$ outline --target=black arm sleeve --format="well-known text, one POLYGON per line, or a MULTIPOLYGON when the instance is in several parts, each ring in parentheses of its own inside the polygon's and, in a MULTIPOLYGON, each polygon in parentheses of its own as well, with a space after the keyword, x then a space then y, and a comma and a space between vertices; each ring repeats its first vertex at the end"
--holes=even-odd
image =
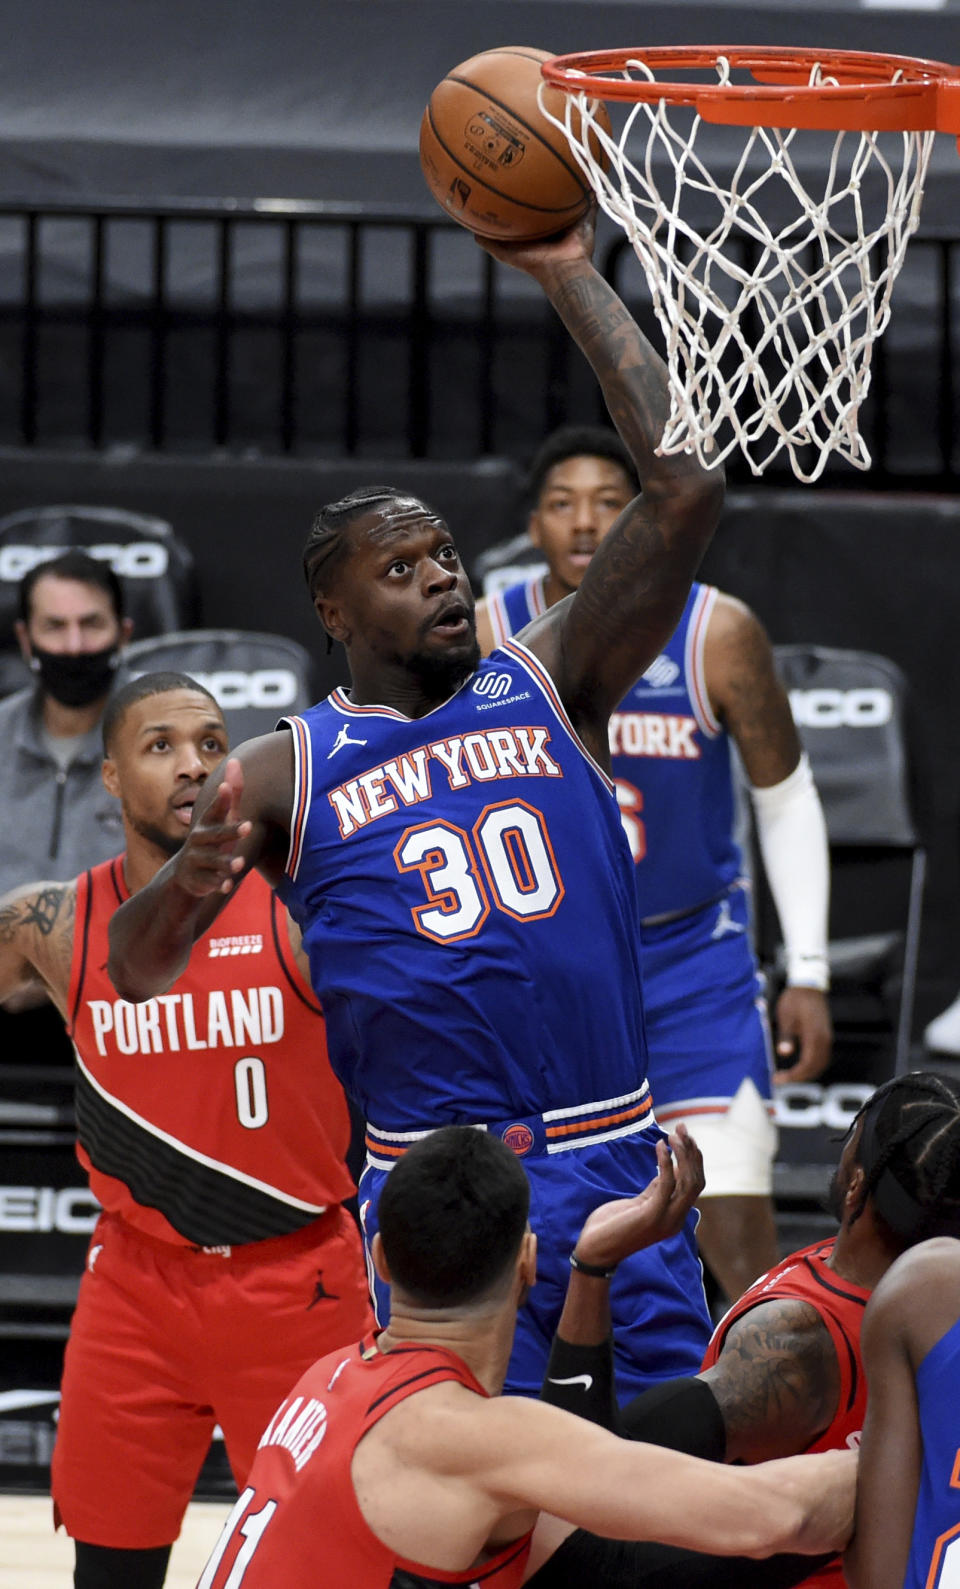
POLYGON ((828 1556, 782 1555, 764 1559, 712 1556, 649 1542, 610 1541, 577 1529, 528 1581, 527 1589, 575 1589, 603 1585, 603 1589, 792 1589, 833 1558, 828 1556))
POLYGON ((645 1441, 709 1460, 723 1462, 726 1454, 726 1434, 722 1413, 710 1386, 700 1378, 684 1378, 666 1381, 651 1388, 631 1401, 620 1413, 618 1432, 631 1439, 645 1441))
POLYGON ((612 1340, 608 1337, 602 1345, 588 1346, 574 1345, 555 1335, 541 1392, 541 1400, 622 1435, 614 1391, 612 1340))
POLYGON ((624 1438, 646 1441, 714 1461, 724 1461, 726 1441, 722 1415, 709 1385, 696 1378, 673 1379, 651 1388, 619 1410, 614 1393, 612 1340, 597 1346, 575 1346, 555 1335, 540 1399, 595 1423, 624 1438))

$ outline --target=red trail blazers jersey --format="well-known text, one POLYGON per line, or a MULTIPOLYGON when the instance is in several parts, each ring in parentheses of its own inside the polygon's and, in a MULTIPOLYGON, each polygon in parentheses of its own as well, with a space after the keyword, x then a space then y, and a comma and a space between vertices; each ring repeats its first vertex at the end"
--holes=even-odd
POLYGON ((256 1589, 428 1589, 463 1583, 475 1589, 518 1589, 529 1553, 530 1534, 510 1543, 484 1563, 461 1572, 446 1572, 399 1557, 369 1529, 356 1499, 351 1476, 352 1455, 361 1439, 385 1414, 409 1396, 445 1381, 455 1381, 482 1397, 487 1394, 463 1362, 450 1351, 432 1346, 403 1346, 382 1354, 372 1339, 327 1355, 308 1370, 275 1414, 261 1438, 247 1486, 236 1503, 198 1585, 198 1589, 223 1589, 228 1582, 256 1589))
POLYGON ((102 1204, 148 1235, 180 1244, 207 1246, 237 1244, 287 1234, 312 1222, 328 1206, 351 1196, 353 1185, 343 1162, 349 1139, 349 1120, 343 1092, 329 1067, 321 1008, 296 966, 283 909, 259 874, 251 873, 195 947, 187 969, 166 994, 136 1004, 119 998, 107 975, 109 918, 129 896, 121 856, 78 877, 76 922, 68 1001, 68 1031, 76 1048, 78 1155, 102 1204))
MULTIPOLYGON (((835 1346, 840 1379, 836 1415, 826 1430, 806 1449, 811 1452, 858 1447, 866 1408, 867 1384, 860 1357, 860 1333, 869 1290, 840 1278, 828 1265, 836 1243, 831 1240, 813 1245, 794 1253, 753 1284, 726 1313, 711 1339, 702 1366, 709 1369, 717 1362, 732 1324, 754 1308, 770 1300, 793 1299, 810 1303, 818 1312, 835 1346)), ((839 1589, 845 1582, 839 1557, 804 1581, 804 1589, 839 1589)))

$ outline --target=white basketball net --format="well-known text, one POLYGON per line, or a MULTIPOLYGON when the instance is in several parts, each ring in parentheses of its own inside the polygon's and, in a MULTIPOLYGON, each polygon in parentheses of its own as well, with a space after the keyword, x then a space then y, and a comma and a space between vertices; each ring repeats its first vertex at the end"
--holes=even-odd
MULTIPOLYGON (((743 147, 722 176, 711 171, 695 147, 703 120, 693 109, 664 101, 631 105, 622 133, 611 136, 595 120, 600 101, 567 93, 564 120, 543 112, 563 131, 603 210, 625 231, 642 265, 666 344, 672 409, 658 450, 663 454, 694 451, 705 467, 717 465, 738 445, 756 476, 784 449, 799 480, 816 481, 834 450, 858 468, 869 468, 870 455, 858 431, 858 410, 869 388, 872 345, 888 324, 892 289, 918 218, 933 132, 837 133, 820 192, 809 193, 791 158, 797 130, 725 127, 727 136, 743 135, 743 147), (605 171, 587 143, 591 136, 610 164, 605 171), (689 130, 677 131, 670 120, 690 122, 689 130)), ((655 78, 640 60, 628 62, 622 76, 655 78)), ((720 84, 730 82, 730 64, 721 56, 716 64, 720 84)), ((832 82, 813 68, 810 83, 832 82)))

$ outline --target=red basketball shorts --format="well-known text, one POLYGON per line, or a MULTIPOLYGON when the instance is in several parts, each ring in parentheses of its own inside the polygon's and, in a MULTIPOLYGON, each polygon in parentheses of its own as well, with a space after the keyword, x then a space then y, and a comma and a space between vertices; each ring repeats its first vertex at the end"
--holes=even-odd
POLYGON ((234 1478, 242 1488, 262 1430, 297 1378, 316 1358, 362 1337, 373 1324, 359 1235, 349 1214, 336 1206, 305 1229, 286 1236, 221 1251, 197 1251, 146 1238, 117 1216, 102 1215, 92 1236, 65 1357, 60 1420, 51 1467, 55 1517, 72 1537, 87 1543, 125 1549, 150 1548, 174 1542, 217 1423, 222 1428, 234 1478))

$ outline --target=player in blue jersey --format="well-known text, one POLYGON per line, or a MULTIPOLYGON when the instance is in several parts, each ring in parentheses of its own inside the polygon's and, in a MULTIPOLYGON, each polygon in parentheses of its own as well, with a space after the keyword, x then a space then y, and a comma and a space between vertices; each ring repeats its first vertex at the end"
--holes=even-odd
MULTIPOLYGON (((810 1081, 830 1062, 831 1028, 826 998, 828 869, 826 834, 819 802, 763 628, 743 603, 695 582, 675 632, 609 718, 610 753, 621 817, 636 866, 640 910, 648 1073, 658 1117, 669 1128, 682 1119, 694 1133, 704 1157, 706 1179, 698 1237, 704 1258, 731 1301, 778 1260, 771 1191, 776 1134, 772 1121, 770 1042, 766 1007, 749 937, 743 856, 735 837, 734 749, 748 777, 765 864, 785 938, 788 982, 775 1008, 781 1081, 810 1081)), ((486 653, 576 591, 604 537, 640 486, 631 458, 616 432, 596 427, 566 427, 547 438, 530 468, 528 535, 545 562, 490 594, 478 607, 478 637, 486 653)))
MULTIPOLYGON (((950 1589, 960 1582, 960 1422, 957 1411, 960 1394, 960 1239, 943 1235, 912 1248, 893 1265, 875 1291, 866 1312, 861 1343, 870 1391, 861 1447, 855 1539, 843 1561, 850 1589, 950 1589)), ((944 1196, 960 1212, 955 1170, 944 1196)), ((956 1157, 956 1147, 945 1141, 941 1146, 943 1162, 956 1157)))
MULTIPOLYGON (((496 1132, 523 1160, 531 1182, 532 1222, 539 1238, 538 1284, 523 1312, 507 1384, 514 1390, 537 1392, 569 1275, 568 1258, 587 1213, 613 1196, 630 1195, 650 1179, 658 1137, 645 1076, 636 889, 609 768, 608 716, 675 627, 722 502, 722 474, 685 455, 661 458, 656 451, 669 409, 666 369, 593 263, 590 218, 561 237, 534 244, 485 244, 492 254, 533 276, 592 365, 643 483, 643 496, 628 503, 576 595, 480 663, 471 591, 447 525, 425 504, 390 488, 368 487, 321 511, 306 544, 304 562, 312 600, 327 634, 346 647, 352 682, 278 732, 240 747, 212 798, 199 803, 181 857, 112 919, 111 975, 121 995, 140 1000, 165 991, 243 870, 254 864, 276 885, 300 926, 324 1012, 331 1063, 368 1118, 368 1160, 359 1195, 368 1241, 376 1234, 378 1196, 390 1167, 412 1142, 444 1123, 472 1123, 496 1132)), ((698 1260, 690 1221, 682 1234, 623 1267, 613 1291, 621 1391, 697 1368, 709 1332, 698 1260)))

